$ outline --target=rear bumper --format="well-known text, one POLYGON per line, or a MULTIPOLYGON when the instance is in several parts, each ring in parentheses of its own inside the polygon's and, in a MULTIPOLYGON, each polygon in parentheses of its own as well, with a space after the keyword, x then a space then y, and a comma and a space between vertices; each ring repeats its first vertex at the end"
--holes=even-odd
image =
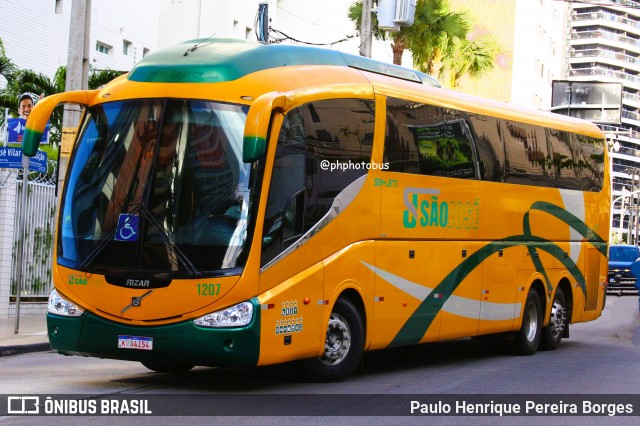
POLYGON ((79 317, 71 318, 47 314, 48 333, 51 347, 62 354, 137 361, 148 361, 210 366, 256 366, 259 358, 260 328, 260 310, 255 306, 256 302, 252 301, 254 305, 254 317, 251 323, 245 327, 226 329, 215 329, 196 326, 192 320, 163 326, 131 326, 107 320, 88 312, 79 317), (118 347, 119 336, 137 336, 153 338, 153 350, 123 349, 118 347))

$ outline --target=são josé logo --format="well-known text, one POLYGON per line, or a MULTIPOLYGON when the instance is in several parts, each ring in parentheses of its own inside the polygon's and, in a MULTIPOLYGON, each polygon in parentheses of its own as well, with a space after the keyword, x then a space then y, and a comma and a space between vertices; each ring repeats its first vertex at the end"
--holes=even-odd
POLYGON ((403 214, 403 224, 405 228, 426 227, 436 227, 475 230, 479 229, 480 219, 480 201, 477 197, 474 201, 448 200, 440 197, 440 190, 435 188, 406 188, 404 191, 404 203, 406 208, 403 214))

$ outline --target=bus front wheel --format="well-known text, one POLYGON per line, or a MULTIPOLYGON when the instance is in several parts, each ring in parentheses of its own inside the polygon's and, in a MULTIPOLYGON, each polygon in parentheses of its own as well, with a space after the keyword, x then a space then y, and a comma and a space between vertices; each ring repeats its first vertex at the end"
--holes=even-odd
POLYGON ((339 298, 333 308, 327 325, 323 356, 302 361, 302 368, 305 374, 314 381, 323 382, 330 382, 343 380, 351 374, 357 367, 362 356, 364 344, 364 326, 360 313, 353 303, 346 298, 339 298))
POLYGON ((525 303, 521 328, 516 334, 515 345, 516 352, 525 355, 533 355, 537 350, 540 343, 542 331, 542 312, 540 296, 532 287, 529 292, 525 303))

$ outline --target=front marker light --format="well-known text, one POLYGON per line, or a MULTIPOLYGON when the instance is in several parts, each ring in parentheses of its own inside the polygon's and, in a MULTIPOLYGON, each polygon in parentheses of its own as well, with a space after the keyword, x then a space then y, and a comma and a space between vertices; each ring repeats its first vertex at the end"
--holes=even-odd
POLYGON ((80 317, 83 313, 85 311, 73 303, 65 299, 54 289, 51 294, 48 301, 48 312, 56 315, 70 317, 80 317))
POLYGON ((248 325, 251 321, 253 316, 253 305, 249 302, 242 302, 242 303, 211 313, 194 320, 194 323, 199 326, 215 328, 239 327, 248 325))

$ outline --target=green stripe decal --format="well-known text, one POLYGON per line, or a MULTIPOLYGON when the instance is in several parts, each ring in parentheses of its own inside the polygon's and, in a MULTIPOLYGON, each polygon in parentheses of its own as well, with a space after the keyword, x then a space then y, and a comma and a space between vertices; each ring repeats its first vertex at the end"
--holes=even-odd
POLYGON ((422 339, 435 318, 449 298, 466 277, 481 263, 509 243, 511 247, 526 246, 530 253, 536 270, 544 276, 548 290, 552 289, 551 284, 540 260, 534 254, 536 249, 546 251, 560 261, 576 280, 585 296, 587 292, 585 278, 573 259, 559 254, 564 252, 558 245, 547 240, 532 235, 529 220, 529 211, 534 210, 539 210, 549 214, 565 223, 574 229, 602 254, 607 256, 607 249, 606 242, 601 238, 579 218, 559 206, 545 202, 535 202, 524 216, 523 221, 524 233, 489 243, 467 258, 448 274, 422 302, 401 328, 388 346, 392 347, 419 343, 422 339))

